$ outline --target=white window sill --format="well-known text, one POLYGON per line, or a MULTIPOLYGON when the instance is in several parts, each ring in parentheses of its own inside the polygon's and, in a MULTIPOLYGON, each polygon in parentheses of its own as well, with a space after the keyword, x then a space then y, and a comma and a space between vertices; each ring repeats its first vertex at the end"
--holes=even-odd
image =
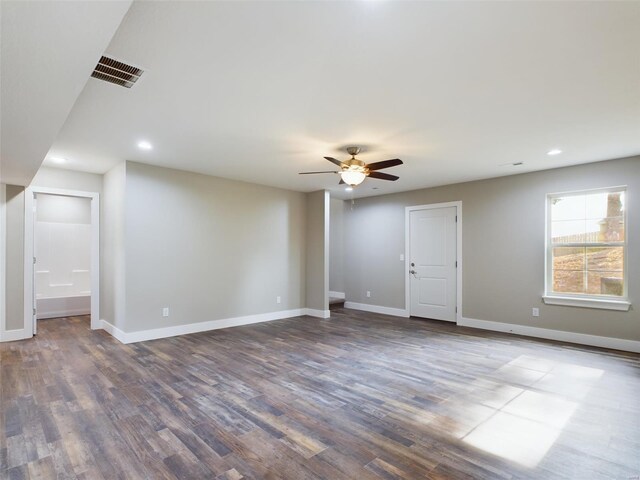
POLYGON ((629 301, 623 300, 602 299, 590 298, 581 298, 550 295, 545 295, 542 297, 545 304, 580 307, 624 311, 628 311, 631 305, 629 301))

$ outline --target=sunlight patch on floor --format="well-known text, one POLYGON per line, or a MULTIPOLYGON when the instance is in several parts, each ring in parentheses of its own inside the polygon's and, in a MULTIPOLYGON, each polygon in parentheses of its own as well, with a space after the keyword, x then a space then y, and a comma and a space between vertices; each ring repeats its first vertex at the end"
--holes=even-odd
POLYGON ((586 395, 593 386, 604 374, 603 370, 523 355, 497 369, 492 376, 503 382, 513 383, 517 385, 494 383, 493 389, 489 380, 470 393, 468 401, 460 401, 451 414, 455 421, 450 433, 471 446, 530 468, 537 466, 560 435, 586 395))
POLYGON ((499 412, 475 429, 463 439, 464 442, 487 452, 518 463, 527 467, 535 467, 554 443, 561 431, 536 422, 503 412, 499 412))

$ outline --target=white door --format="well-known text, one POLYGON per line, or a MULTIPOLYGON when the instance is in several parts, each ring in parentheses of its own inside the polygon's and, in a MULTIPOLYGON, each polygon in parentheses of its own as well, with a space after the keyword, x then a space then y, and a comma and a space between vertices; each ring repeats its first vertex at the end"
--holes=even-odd
POLYGON ((409 218, 409 224, 410 300, 410 315, 421 317, 456 322, 456 302, 457 280, 456 276, 457 240, 456 231, 457 207, 451 207, 416 210, 410 211, 409 218))

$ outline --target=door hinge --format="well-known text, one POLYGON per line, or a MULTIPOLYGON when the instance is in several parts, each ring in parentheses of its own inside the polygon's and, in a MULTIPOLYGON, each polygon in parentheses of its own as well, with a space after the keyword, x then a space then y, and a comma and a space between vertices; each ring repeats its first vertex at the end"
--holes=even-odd
POLYGON ((456 259, 455 264, 455 268, 459 267, 458 266, 458 262, 456 259))
POLYGON ((458 312, 458 308, 456 305, 455 310, 456 314, 458 312))
POLYGON ((458 221, 458 217, 456 214, 455 219, 456 224, 458 221))
POLYGON ((33 316, 37 315, 36 314, 36 309, 34 306, 33 311, 33 316))
POLYGON ((36 262, 36 258, 34 255, 33 259, 33 263, 35 266, 36 262))

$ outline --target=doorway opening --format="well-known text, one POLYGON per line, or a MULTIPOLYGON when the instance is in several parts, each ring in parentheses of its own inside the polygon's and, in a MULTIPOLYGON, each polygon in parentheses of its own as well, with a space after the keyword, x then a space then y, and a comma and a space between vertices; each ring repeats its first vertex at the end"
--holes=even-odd
POLYGON ((99 309, 99 193, 31 187, 26 191, 25 204, 25 325, 30 327, 32 336, 37 333, 38 320, 73 316, 90 315, 92 329, 100 328, 99 309))
POLYGON ((461 308, 462 290, 462 260, 461 251, 462 202, 449 202, 436 204, 406 207, 405 217, 406 267, 405 299, 407 313, 412 316, 454 322, 460 321, 462 314, 461 308))

